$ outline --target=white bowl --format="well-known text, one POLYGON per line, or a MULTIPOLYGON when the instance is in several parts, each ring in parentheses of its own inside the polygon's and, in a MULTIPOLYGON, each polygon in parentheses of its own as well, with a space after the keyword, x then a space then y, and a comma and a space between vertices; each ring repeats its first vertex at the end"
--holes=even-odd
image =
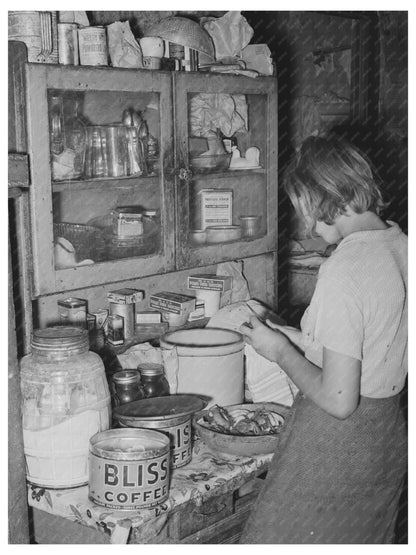
POLYGON ((219 243, 239 240, 241 237, 241 227, 236 225, 220 225, 216 226, 210 226, 206 228, 206 243, 219 243))

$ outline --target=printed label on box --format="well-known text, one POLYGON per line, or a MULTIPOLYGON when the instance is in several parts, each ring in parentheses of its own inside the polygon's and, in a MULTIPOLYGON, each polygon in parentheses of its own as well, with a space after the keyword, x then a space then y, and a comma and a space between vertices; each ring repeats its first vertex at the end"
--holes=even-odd
POLYGON ((149 303, 150 307, 160 309, 163 311, 170 312, 177 314, 181 314, 183 310, 194 310, 195 306, 195 299, 196 298, 180 294, 167 292, 162 292, 155 294, 151 295, 149 299, 149 303))
POLYGON ((212 189, 204 189, 199 192, 200 197, 201 229, 204 229, 209 226, 220 225, 232 225, 232 190, 212 189))
POLYGON ((107 293, 107 300, 121 304, 129 304, 138 302, 143 300, 144 296, 143 291, 128 288, 120 289, 119 290, 111 291, 107 293))
POLYGON ((214 274, 200 274, 196 275, 188 276, 188 289, 198 289, 219 291, 223 292, 231 289, 232 281, 232 276, 218 276, 214 274))

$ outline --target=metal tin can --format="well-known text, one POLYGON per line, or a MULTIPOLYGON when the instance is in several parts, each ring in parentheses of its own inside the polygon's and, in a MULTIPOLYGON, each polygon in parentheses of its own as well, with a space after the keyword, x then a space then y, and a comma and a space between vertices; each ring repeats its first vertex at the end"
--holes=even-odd
POLYGON ((122 426, 130 428, 140 428, 157 430, 166 434, 170 439, 171 452, 170 459, 171 468, 178 468, 190 463, 192 456, 192 443, 191 434, 192 414, 204 408, 206 404, 201 398, 195 395, 172 395, 161 397, 154 397, 137 401, 114 408, 113 418, 122 426))
POLYGON ((162 433, 151 430, 120 428, 97 433, 90 440, 89 467, 89 498, 96 504, 113 509, 131 510, 154 507, 167 499, 169 492, 169 438, 162 433))
POLYGON ((122 317, 124 322, 124 338, 127 339, 134 337, 135 333, 135 303, 126 304, 110 302, 110 315, 118 315, 122 317))
POLYGON ((109 315, 107 319, 108 324, 107 333, 107 339, 110 344, 115 345, 120 345, 124 344, 124 320, 122 316, 116 314, 112 315, 109 315))
POLYGON ((28 62, 49 63, 58 63, 57 17, 57 11, 48 12, 44 11, 8 11, 8 39, 24 42, 27 47, 28 62))
POLYGON ((65 65, 79 65, 78 31, 78 25, 73 23, 58 23, 58 45, 59 63, 65 65))
POLYGON ((95 320, 96 328, 103 328, 106 332, 107 322, 107 318, 109 313, 107 309, 98 309, 94 311, 91 311, 90 314, 94 316, 95 320))
POLYGON ((90 65, 94 66, 99 65, 108 65, 108 53, 106 31, 105 27, 99 26, 94 27, 86 27, 78 29, 79 51, 80 65, 90 65))
POLYGON ((72 325, 78 326, 86 328, 87 324, 87 301, 83 299, 70 297, 62 300, 58 300, 58 310, 60 321, 67 324, 72 325))
POLYGON ((113 234, 120 238, 128 238, 142 235, 144 230, 143 223, 143 214, 139 212, 136 207, 117 207, 110 213, 114 217, 113 222, 113 234))

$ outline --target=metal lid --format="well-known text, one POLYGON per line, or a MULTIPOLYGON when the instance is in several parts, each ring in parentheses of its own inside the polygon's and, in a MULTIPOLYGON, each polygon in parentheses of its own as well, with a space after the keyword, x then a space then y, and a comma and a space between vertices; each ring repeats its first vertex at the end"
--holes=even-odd
POLYGON ((143 212, 143 216, 150 217, 156 217, 157 215, 157 209, 148 209, 144 211, 143 212))
POLYGON ((162 433, 150 430, 131 428, 123 428, 121 429, 112 429, 97 433, 90 438, 90 452, 96 455, 104 458, 120 460, 138 460, 148 459, 164 455, 170 450, 170 442, 169 437, 162 433))
POLYGON ((200 26, 197 22, 185 17, 170 16, 162 19, 158 22, 151 26, 146 31, 145 36, 156 36, 182 46, 186 46, 190 48, 204 53, 214 60, 215 52, 213 40, 207 31, 200 26))
POLYGON ((63 299, 59 299, 58 301, 58 305, 74 308, 77 307, 86 306, 86 300, 77 298, 75 297, 68 297, 70 298, 63 299))
POLYGON ((185 394, 159 397, 151 397, 119 406, 114 409, 114 415, 116 419, 129 418, 131 420, 135 418, 146 421, 156 420, 161 421, 167 420, 173 417, 190 415, 201 410, 206 406, 206 401, 197 395, 185 394))
POLYGON ((31 344, 33 349, 38 352, 45 353, 50 352, 74 354, 87 351, 89 347, 89 342, 88 331, 80 327, 70 326, 54 326, 47 328, 34 330, 31 344))
POLYGON ((114 382, 118 383, 119 384, 125 385, 133 383, 140 381, 140 373, 136 370, 123 370, 115 373, 114 373, 112 378, 114 382))
POLYGON ((142 375, 147 376, 154 376, 164 374, 164 367, 162 364, 147 362, 149 363, 143 363, 139 364, 138 369, 138 370, 142 375))
POLYGON ((126 215, 124 214, 133 215, 139 217, 141 217, 143 212, 143 208, 140 206, 130 205, 132 206, 119 206, 113 209, 112 213, 120 215, 126 215))

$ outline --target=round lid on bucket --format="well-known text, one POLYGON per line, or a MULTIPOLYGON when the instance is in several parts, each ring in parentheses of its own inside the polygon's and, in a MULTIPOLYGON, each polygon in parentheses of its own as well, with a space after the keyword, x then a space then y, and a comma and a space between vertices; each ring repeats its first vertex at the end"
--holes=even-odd
POLYGON ((242 335, 238 332, 220 328, 209 327, 205 328, 195 328, 178 330, 167 333, 160 338, 160 344, 162 348, 169 349, 176 348, 179 355, 196 357, 203 356, 220 356, 234 353, 240 351, 244 348, 244 340, 242 335))
POLYGON ((160 397, 154 397, 136 401, 119 406, 114 409, 114 417, 117 419, 129 418, 130 420, 135 417, 141 420, 158 420, 163 421, 173 417, 184 416, 197 412, 206 406, 206 402, 197 395, 186 394, 178 395, 180 394, 160 397))

